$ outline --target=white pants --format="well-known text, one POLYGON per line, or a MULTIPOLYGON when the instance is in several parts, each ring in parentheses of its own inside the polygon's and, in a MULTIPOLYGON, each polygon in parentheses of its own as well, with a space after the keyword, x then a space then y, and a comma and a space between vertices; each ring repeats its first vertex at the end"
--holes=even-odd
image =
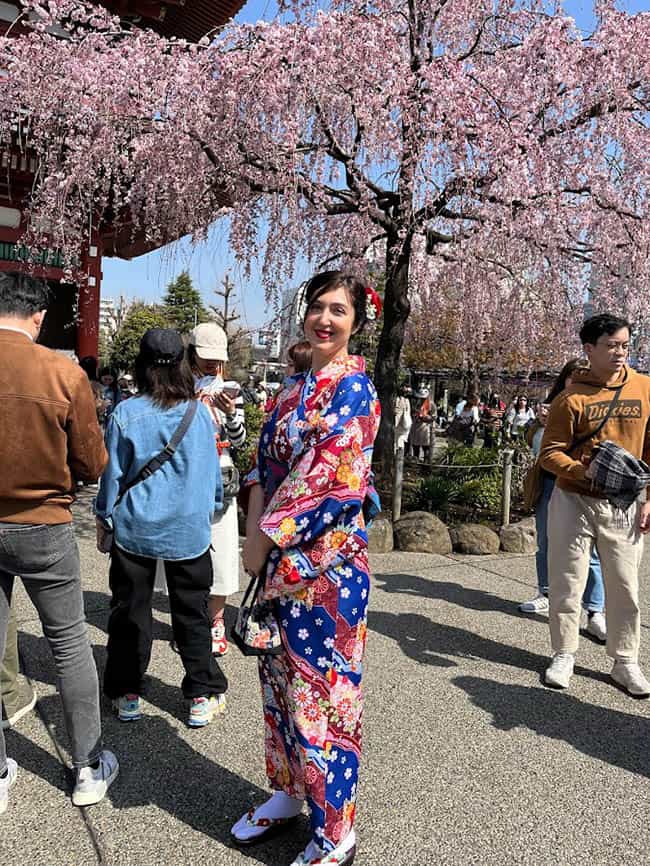
POLYGON ((643 548, 643 539, 638 525, 640 502, 635 502, 623 517, 608 501, 564 491, 556 484, 550 500, 548 522, 549 584, 549 621, 553 651, 575 654, 578 646, 582 596, 586 585, 592 548, 596 545, 601 562, 606 598, 607 636, 607 654, 613 659, 625 662, 637 662, 640 640, 639 583, 638 574, 643 548))
MULTIPOLYGON (((210 596, 229 596, 239 591, 239 540, 237 502, 233 499, 229 501, 226 509, 214 517, 211 527, 211 556, 213 571, 213 581, 210 591, 210 596)), ((167 593, 166 581, 163 559, 157 559, 154 590, 167 593)))

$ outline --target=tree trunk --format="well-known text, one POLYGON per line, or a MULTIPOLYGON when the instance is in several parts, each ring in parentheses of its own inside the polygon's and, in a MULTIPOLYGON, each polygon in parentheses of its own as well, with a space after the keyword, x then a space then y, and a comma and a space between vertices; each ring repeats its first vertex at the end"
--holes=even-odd
POLYGON ((478 364, 475 364, 471 358, 463 375, 464 388, 463 396, 466 397, 471 394, 480 395, 480 370, 478 364))
POLYGON ((382 409, 382 417, 374 451, 374 467, 379 488, 389 488, 394 462, 394 409, 397 387, 400 356, 404 340, 405 326, 410 310, 408 294, 408 280, 412 245, 410 238, 404 241, 390 234, 387 241, 383 329, 380 336, 376 360, 374 379, 382 409))

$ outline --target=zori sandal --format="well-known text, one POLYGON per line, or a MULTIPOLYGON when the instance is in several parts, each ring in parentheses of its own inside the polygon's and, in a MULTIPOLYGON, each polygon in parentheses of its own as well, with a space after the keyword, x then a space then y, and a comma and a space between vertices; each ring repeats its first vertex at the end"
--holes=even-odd
POLYGON ((283 832, 296 822, 298 816, 274 819, 270 818, 264 818, 254 819, 255 809, 250 809, 248 813, 240 819, 232 829, 231 833, 237 845, 245 847, 259 844, 283 832), (254 828, 259 828, 260 832, 242 837, 238 836, 235 831, 240 825, 253 832, 254 828))

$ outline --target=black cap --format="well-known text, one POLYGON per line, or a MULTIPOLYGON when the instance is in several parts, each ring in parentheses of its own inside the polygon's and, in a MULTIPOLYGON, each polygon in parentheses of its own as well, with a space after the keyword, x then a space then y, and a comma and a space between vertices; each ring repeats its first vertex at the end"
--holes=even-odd
POLYGON ((141 339, 140 348, 141 356, 157 366, 173 365, 179 363, 184 355, 184 348, 182 340, 178 332, 172 329, 152 328, 147 331, 141 339))

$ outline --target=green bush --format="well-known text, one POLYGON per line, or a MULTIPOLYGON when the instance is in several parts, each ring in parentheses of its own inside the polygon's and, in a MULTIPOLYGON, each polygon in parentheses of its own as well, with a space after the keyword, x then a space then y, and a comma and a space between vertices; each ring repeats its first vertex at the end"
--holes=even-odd
POLYGON ((497 473, 471 478, 463 483, 457 495, 457 501, 462 504, 467 505, 482 511, 486 511, 497 514, 501 506, 501 479, 497 473))
POLYGON ((248 402, 244 407, 245 420, 247 435, 245 444, 242 448, 234 449, 234 461, 242 478, 251 470, 257 452, 258 444, 264 418, 263 409, 254 404, 248 402))
POLYGON ((459 488, 458 482, 451 477, 435 474, 424 479, 419 483, 413 503, 414 510, 421 510, 431 512, 445 512, 450 504, 456 499, 459 488))
POLYGON ((475 448, 471 446, 460 444, 450 442, 449 446, 442 459, 443 464, 453 466, 474 466, 496 464, 499 462, 499 450, 496 448, 475 448))
POLYGON ((500 448, 479 448, 453 443, 441 458, 440 468, 431 475, 420 481, 409 504, 413 510, 422 510, 440 514, 444 518, 452 518, 460 512, 465 520, 468 516, 468 512, 476 512, 476 518, 498 517, 501 507, 501 468, 495 468, 501 465, 500 448), (483 469, 478 467, 494 467, 483 469))

